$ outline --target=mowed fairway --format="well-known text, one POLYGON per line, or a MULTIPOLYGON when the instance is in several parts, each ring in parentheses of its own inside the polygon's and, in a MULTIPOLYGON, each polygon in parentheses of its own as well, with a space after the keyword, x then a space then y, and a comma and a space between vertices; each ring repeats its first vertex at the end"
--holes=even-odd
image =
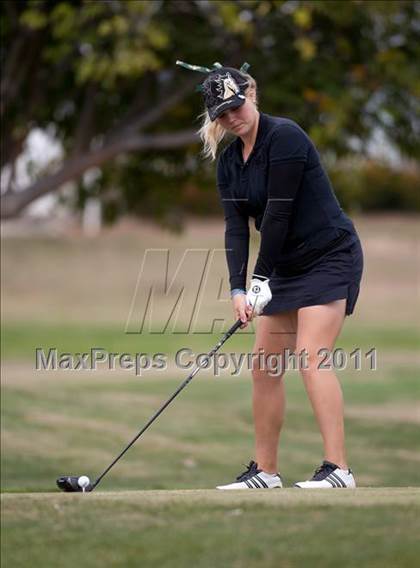
POLYGON ((227 494, 211 490, 114 492, 82 495, 49 494, 7 495, 3 497, 5 529, 4 533, 6 566, 127 566, 169 566, 174 568, 227 566, 231 567, 336 566, 338 562, 345 566, 395 567, 415 567, 419 555, 418 535, 420 528, 420 492, 416 489, 360 489, 353 492, 280 490, 227 494))
MULTIPOLYGON (((338 373, 346 401, 347 451, 360 488, 353 491, 303 491, 291 487, 295 481, 307 478, 322 458, 321 440, 298 371, 286 373, 287 415, 281 439, 279 468, 287 489, 230 493, 213 490, 217 484, 230 482, 253 456, 252 385, 248 370, 232 377, 230 368, 215 378, 210 371, 202 371, 90 495, 60 494, 54 481, 61 474, 97 476, 189 373, 174 366, 175 352, 189 346, 195 354, 211 350, 221 334, 124 334, 143 254, 147 248, 169 247, 179 255, 188 247, 222 248, 224 227, 219 223, 193 224, 180 238, 148 227, 122 227, 105 232, 99 239, 88 239, 77 234, 56 237, 26 236, 4 238, 2 261, 3 308, 2 361, 2 556, 6 566, 221 566, 238 567, 337 566, 417 566, 420 555, 420 487, 419 278, 419 225, 417 218, 365 217, 355 220, 365 251, 365 275, 356 314, 347 319, 338 343, 348 354, 359 347, 363 355, 361 370, 354 369, 354 361, 338 373), (131 371, 35 371, 35 349, 55 347, 71 353, 89 351, 92 346, 122 352, 166 353, 168 370, 144 372, 140 378, 131 371), (373 348, 377 353, 377 370, 370 370, 366 353, 373 348)), ((252 350, 253 334, 241 332, 224 345, 225 353, 252 350)), ((201 306, 200 320, 215 313, 214 304, 201 306)), ((160 281, 161 272, 147 274, 147 283, 160 281)), ((231 324, 230 305, 226 303, 226 321, 231 324)), ((163 307, 158 305, 157 312, 163 319, 163 307)), ((215 263, 221 274, 225 266, 215 263)))

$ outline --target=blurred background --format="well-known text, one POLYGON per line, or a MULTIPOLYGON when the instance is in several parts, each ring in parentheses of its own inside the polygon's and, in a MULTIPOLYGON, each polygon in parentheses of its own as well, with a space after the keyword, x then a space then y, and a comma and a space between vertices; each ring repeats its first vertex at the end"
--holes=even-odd
POLYGON ((415 158, 419 153, 419 3, 411 1, 315 1, 176 1, 119 1, 89 2, 7 1, 3 3, 1 109, 2 125, 2 219, 11 219, 23 214, 51 219, 60 216, 78 218, 89 232, 127 217, 152 219, 179 230, 190 215, 220 218, 220 208, 214 186, 214 165, 201 159, 197 131, 202 110, 201 96, 193 89, 205 76, 174 65, 177 59, 210 67, 214 61, 237 67, 247 60, 260 88, 260 110, 294 119, 309 133, 322 154, 343 207, 350 213, 393 212, 420 212, 419 171, 415 158))
MULTIPOLYGON (((1 110, 2 122, 1 187, 2 241, 2 410, 3 491, 54 491, 54 479, 62 473, 76 473, 81 463, 89 476, 101 470, 187 374, 174 369, 137 378, 128 372, 35 372, 35 347, 56 347, 61 352, 84 352, 98 346, 113 352, 166 352, 170 360, 181 346, 207 352, 217 341, 221 327, 199 334, 152 333, 125 333, 144 253, 149 248, 169 249, 173 270, 187 248, 223 249, 224 222, 215 184, 215 164, 201 158, 197 132, 203 107, 195 87, 204 76, 175 66, 176 59, 208 67, 217 61, 237 68, 246 60, 259 86, 259 108, 265 113, 292 118, 307 131, 319 149, 341 205, 354 221, 365 253, 365 270, 356 312, 346 322, 338 344, 348 351, 377 349, 378 369, 371 372, 364 356, 361 371, 350 368, 339 372, 346 398, 348 456, 361 485, 402 485, 418 484, 420 405, 419 375, 420 239, 419 100, 420 2, 408 1, 117 1, 3 1, 1 35, 1 110)), ((200 488, 227 481, 253 453, 250 372, 215 379, 203 372, 104 482, 104 488, 200 488)), ((323 454, 312 413, 297 372, 288 376, 289 411, 281 443, 280 466, 288 485, 308 476, 323 454)), ((201 301, 200 321, 210 321, 215 311, 232 324, 225 261, 220 255, 215 259, 212 301, 201 301)), ((252 348, 253 334, 241 332, 231 340, 225 351, 246 351, 252 348)), ((144 289, 153 284, 163 293, 163 272, 158 264, 142 276, 144 289)), ((154 320, 163 323, 168 314, 157 302, 154 320)), ((256 259, 259 237, 253 230, 251 262, 256 259)))

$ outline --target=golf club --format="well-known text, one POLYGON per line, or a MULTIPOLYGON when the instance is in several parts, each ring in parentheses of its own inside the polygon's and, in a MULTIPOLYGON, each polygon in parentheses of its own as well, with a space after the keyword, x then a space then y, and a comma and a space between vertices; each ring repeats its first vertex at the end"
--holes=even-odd
MULTIPOLYGON (((202 367, 196 364, 196 367, 171 396, 156 412, 148 421, 138 433, 111 463, 99 476, 92 484, 86 475, 78 476, 61 476, 56 481, 58 488, 65 492, 90 492, 94 490, 104 477, 128 450, 147 429, 180 392, 184 389, 202 367)), ((242 324, 240 318, 222 337, 214 348, 207 354, 209 359, 214 355, 227 340, 230 336, 234 334, 242 324)))

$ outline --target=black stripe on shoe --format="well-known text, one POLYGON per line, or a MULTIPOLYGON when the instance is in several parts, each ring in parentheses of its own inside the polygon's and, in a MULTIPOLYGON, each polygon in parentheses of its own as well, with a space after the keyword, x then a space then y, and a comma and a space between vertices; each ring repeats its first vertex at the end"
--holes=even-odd
POLYGON ((332 486, 333 488, 337 488, 338 486, 338 485, 335 479, 333 477, 331 480, 330 476, 329 476, 325 478, 325 481, 329 482, 332 486))
POLYGON ((330 475, 332 478, 336 480, 339 485, 343 488, 345 488, 347 487, 343 480, 336 474, 333 472, 331 472, 330 475))
POLYGON ((251 485, 248 480, 243 480, 246 485, 251 489, 253 489, 252 483, 251 485))
POLYGON ((255 478, 257 476, 255 476, 249 479, 250 483, 252 483, 257 489, 261 488, 260 484, 257 482, 255 478))
POLYGON ((264 488, 268 488, 268 486, 264 481, 262 478, 260 478, 258 474, 254 476, 262 485, 264 488))

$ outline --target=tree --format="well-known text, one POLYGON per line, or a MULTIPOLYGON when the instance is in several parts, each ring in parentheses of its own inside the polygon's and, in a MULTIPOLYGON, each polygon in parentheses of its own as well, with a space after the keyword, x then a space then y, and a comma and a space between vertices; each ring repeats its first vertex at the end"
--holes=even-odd
MULTIPOLYGON (((418 152, 418 85, 415 66, 418 59, 419 3, 408 1, 365 2, 303 1, 183 1, 148 0, 77 1, 22 0, 3 2, 1 107, 2 125, 2 168, 7 167, 10 174, 7 186, 2 189, 2 217, 14 217, 36 198, 57 190, 67 181, 79 182, 79 205, 88 191, 96 191, 104 200, 111 190, 117 193, 120 213, 129 207, 139 211, 146 192, 141 180, 156 184, 180 171, 180 182, 205 185, 212 173, 197 157, 200 149, 195 118, 201 111, 201 99, 193 89, 205 76, 175 67, 176 58, 208 66, 217 61, 238 67, 245 59, 252 64, 250 70, 263 88, 264 111, 290 116, 304 126, 320 147, 341 155, 358 148, 360 153, 374 128, 381 127, 407 156, 418 152), (13 170, 29 132, 36 127, 52 127, 65 152, 63 159, 47 168, 28 187, 18 188, 13 170), (103 173, 93 190, 85 185, 82 175, 95 166, 103 173)), ((175 199, 182 199, 182 192, 175 192, 175 199)))

